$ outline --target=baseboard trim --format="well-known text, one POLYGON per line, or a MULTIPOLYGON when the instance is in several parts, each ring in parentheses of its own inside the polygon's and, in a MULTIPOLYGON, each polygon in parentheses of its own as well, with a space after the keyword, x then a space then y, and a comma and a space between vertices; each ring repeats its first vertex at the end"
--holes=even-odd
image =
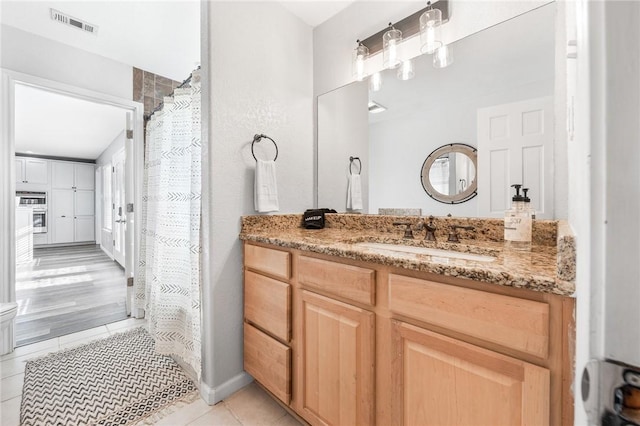
POLYGON ((229 380, 219 386, 212 388, 202 381, 200 384, 200 393, 203 400, 209 405, 213 405, 225 399, 232 394, 251 383, 255 379, 247 373, 243 371, 229 380))

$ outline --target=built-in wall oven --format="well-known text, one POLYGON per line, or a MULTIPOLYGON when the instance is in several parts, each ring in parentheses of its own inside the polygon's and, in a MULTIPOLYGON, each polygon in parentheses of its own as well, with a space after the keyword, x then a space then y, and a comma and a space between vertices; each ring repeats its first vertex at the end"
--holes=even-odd
POLYGON ((33 209, 33 233, 47 233, 47 224, 48 220, 47 215, 47 192, 38 192, 18 191, 16 195, 19 201, 19 207, 29 207, 33 209))

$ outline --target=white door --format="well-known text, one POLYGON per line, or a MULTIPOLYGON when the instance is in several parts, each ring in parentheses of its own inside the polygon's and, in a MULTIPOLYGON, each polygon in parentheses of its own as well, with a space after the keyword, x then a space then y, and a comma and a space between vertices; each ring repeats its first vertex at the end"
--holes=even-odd
POLYGON ((126 237, 126 225, 125 174, 126 156, 124 148, 113 155, 112 160, 113 173, 112 190, 112 200, 114 208, 113 213, 113 252, 114 258, 121 266, 125 267, 126 237))
POLYGON ((553 193, 553 152, 554 148, 553 97, 544 97, 479 109, 477 114, 478 122, 478 183, 479 217, 502 217, 506 209, 510 208, 512 192, 511 184, 520 184, 529 189, 532 207, 536 210, 536 217, 540 219, 550 219, 554 218, 553 193))
POLYGON ((49 221, 52 226, 53 244, 66 243, 74 241, 74 191, 71 189, 53 189, 51 195, 51 202, 50 219, 49 221))

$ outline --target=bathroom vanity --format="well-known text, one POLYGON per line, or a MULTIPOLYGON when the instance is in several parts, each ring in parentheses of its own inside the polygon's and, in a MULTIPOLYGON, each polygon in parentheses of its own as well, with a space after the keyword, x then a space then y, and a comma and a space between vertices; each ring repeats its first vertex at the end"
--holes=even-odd
POLYGON ((244 368, 278 400, 313 425, 377 424, 382 425, 475 424, 573 424, 573 397, 570 387, 573 378, 575 245, 562 222, 536 220, 533 252, 508 252, 502 248, 500 220, 437 218, 436 242, 423 242, 424 232, 416 232, 416 240, 405 240, 393 222, 407 217, 355 215, 328 215, 325 230, 301 230, 299 215, 243 217, 244 263, 244 368), (459 244, 445 243, 451 225, 473 225, 476 231, 462 231, 459 244))

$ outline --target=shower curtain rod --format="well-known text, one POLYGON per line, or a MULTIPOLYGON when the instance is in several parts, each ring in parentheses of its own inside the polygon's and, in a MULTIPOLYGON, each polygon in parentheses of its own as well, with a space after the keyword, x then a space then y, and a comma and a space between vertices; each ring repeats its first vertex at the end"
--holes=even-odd
MULTIPOLYGON (((188 77, 187 79, 186 79, 173 90, 168 96, 173 97, 175 89, 181 88, 189 84, 193 76, 193 71, 188 77)), ((158 111, 162 109, 164 105, 164 102, 161 102, 157 107, 152 110, 149 114, 143 117, 145 121, 146 121, 150 120, 153 115, 154 114, 158 111)), ((194 72, 198 70, 200 70, 201 66, 198 66, 194 72)))

